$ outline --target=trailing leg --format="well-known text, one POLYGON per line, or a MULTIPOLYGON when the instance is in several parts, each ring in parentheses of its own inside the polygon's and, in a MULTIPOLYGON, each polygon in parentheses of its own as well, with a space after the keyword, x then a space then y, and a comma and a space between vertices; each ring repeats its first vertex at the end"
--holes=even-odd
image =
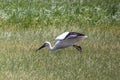
POLYGON ((82 52, 82 50, 81 46, 74 45, 72 46, 78 50, 78 51, 82 52))

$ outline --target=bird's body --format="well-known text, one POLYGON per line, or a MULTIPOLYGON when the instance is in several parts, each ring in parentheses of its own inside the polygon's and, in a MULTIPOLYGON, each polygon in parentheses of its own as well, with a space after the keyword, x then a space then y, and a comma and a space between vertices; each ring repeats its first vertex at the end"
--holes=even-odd
POLYGON ((85 37, 88 37, 83 34, 75 32, 66 32, 62 34, 57 37, 56 37, 55 41, 56 41, 55 45, 52 47, 50 43, 51 42, 46 41, 41 47, 37 49, 37 51, 45 47, 45 46, 49 46, 47 47, 51 50, 55 50, 65 48, 71 46, 75 47, 77 50, 81 50, 82 48, 79 46, 75 45, 75 43, 81 40, 87 38, 85 37))

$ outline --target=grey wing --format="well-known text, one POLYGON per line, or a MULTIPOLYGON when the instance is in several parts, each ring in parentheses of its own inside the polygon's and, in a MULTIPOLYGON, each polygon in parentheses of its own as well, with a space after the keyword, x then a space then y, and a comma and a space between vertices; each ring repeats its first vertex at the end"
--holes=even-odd
POLYGON ((85 35, 80 33, 74 32, 69 32, 69 34, 63 39, 67 39, 76 38, 80 36, 84 36, 85 35))
POLYGON ((76 37, 78 36, 75 34, 71 35, 69 35, 64 38, 65 39, 77 38, 76 37))

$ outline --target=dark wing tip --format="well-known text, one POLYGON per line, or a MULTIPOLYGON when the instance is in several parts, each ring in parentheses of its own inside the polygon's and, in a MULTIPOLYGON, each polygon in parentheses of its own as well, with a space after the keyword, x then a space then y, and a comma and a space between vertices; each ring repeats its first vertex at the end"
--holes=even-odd
POLYGON ((75 37, 80 36, 84 36, 86 35, 81 33, 75 32, 69 32, 69 34, 65 37, 66 38, 64 39, 69 38, 70 35, 74 35, 74 37, 77 36, 75 37))
POLYGON ((85 34, 76 32, 72 32, 72 33, 77 35, 78 36, 85 36, 85 34))

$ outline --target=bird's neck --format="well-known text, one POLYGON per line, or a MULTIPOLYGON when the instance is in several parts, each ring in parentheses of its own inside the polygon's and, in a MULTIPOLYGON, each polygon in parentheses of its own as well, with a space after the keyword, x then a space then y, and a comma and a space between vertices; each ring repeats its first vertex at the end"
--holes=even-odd
POLYGON ((53 51, 54 49, 55 51, 55 47, 52 47, 50 41, 48 44, 48 48, 53 51))

